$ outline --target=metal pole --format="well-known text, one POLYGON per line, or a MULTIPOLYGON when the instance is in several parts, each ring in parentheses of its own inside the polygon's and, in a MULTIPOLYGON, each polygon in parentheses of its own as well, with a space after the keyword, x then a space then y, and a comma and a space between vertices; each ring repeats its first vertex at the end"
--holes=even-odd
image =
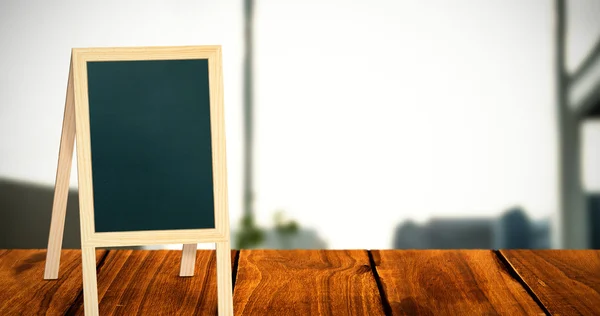
POLYGON ((556 57, 556 76, 558 141, 558 163, 559 173, 558 178, 559 210, 558 225, 554 225, 556 237, 555 242, 559 248, 569 248, 580 249, 589 247, 589 233, 586 198, 581 179, 581 159, 580 118, 569 106, 568 96, 570 80, 566 70, 565 54, 566 48, 566 4, 564 0, 555 0, 555 29, 556 41, 555 45, 556 57))
POLYGON ((244 64, 244 89, 243 91, 244 97, 244 165, 243 200, 244 216, 252 216, 254 211, 253 206, 254 191, 253 184, 253 103, 253 11, 254 5, 253 0, 244 0, 244 21, 245 25, 244 34, 245 45, 244 64))

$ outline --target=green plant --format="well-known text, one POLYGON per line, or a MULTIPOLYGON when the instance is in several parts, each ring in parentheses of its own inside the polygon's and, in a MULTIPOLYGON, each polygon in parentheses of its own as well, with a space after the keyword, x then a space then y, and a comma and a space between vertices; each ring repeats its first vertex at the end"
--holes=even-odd
POLYGON ((293 220, 286 220, 285 217, 284 213, 281 209, 274 214, 274 216, 275 228, 276 232, 282 235, 292 235, 297 233, 299 229, 299 226, 297 222, 293 220))
POLYGON ((247 214, 242 217, 241 222, 240 228, 236 236, 236 244, 239 249, 253 248, 261 244, 264 240, 264 231, 255 224, 254 219, 252 215, 247 214))

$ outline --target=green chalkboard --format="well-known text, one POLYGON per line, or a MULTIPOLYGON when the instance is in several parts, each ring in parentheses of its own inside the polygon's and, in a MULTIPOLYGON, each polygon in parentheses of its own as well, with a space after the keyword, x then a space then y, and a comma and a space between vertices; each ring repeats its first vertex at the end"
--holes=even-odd
POLYGON ((110 232, 215 228, 211 139, 209 77, 207 59, 183 60, 115 61, 87 61, 90 131, 95 232, 110 232))

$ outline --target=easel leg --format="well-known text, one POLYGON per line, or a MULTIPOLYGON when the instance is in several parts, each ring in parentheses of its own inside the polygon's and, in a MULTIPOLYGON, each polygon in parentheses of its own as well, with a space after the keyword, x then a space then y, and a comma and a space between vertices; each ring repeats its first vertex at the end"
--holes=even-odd
POLYGON ((96 258, 95 247, 91 246, 82 247, 82 258, 83 280, 83 288, 84 310, 86 316, 94 316, 99 315, 98 301, 97 284, 96 258))
POLYGON ((194 272, 196 257, 197 248, 197 244, 183 244, 182 256, 180 266, 180 276, 184 277, 185 276, 193 276, 194 272))
POLYGON ((73 151, 75 140, 75 118, 72 74, 70 68, 69 73, 64 114, 58 161, 56 180, 48 244, 44 275, 44 279, 57 279, 59 270, 60 258, 61 252, 69 189, 70 173, 71 172, 73 151))
POLYGON ((216 243, 217 277, 218 303, 218 314, 222 316, 225 315, 233 315, 232 285, 231 268, 231 256, 230 241, 216 243))

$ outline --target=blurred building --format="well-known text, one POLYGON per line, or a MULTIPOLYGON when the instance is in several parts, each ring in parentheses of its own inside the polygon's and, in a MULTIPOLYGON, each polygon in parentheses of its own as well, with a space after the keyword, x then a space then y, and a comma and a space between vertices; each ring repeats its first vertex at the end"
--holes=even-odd
POLYGON ((525 212, 520 208, 512 208, 497 218, 435 218, 423 225, 418 225, 411 221, 406 221, 397 226, 394 236, 393 248, 400 249, 490 249, 533 249, 550 247, 550 224, 548 220, 532 221, 527 217, 525 212))
POLYGON ((551 239, 550 237, 551 235, 550 221, 547 219, 543 219, 545 220, 535 221, 530 224, 532 229, 531 234, 531 249, 548 249, 552 248, 551 239))
POLYGON ((523 210, 519 208, 514 208, 509 210, 496 220, 494 227, 494 248, 528 249, 533 247, 533 228, 531 223, 523 210))
POLYGON ((430 239, 430 235, 428 232, 428 228, 421 226, 410 220, 407 220, 397 226, 394 237, 393 247, 399 249, 427 249, 431 243, 430 239))
MULTIPOLYGON (((51 214, 55 188, 51 186, 27 182, 5 179, 0 179, 0 249, 23 248, 47 248, 51 214)), ((79 204, 78 191, 70 190, 68 196, 62 248, 80 248, 79 204)))
POLYGON ((292 234, 283 234, 274 229, 267 230, 265 233, 265 239, 257 248, 274 249, 326 249, 327 245, 325 241, 320 238, 317 232, 313 229, 304 229, 300 228, 298 231, 292 234))
POLYGON ((444 219, 440 218, 429 221, 428 230, 430 244, 428 248, 448 249, 455 248, 457 244, 462 246, 460 248, 468 249, 491 248, 494 242, 494 235, 493 220, 485 218, 462 218, 444 219))
POLYGON ((402 223, 398 226, 394 235, 394 242, 393 247, 397 249, 451 249, 455 248, 470 249, 475 249, 492 248, 494 241, 494 220, 486 218, 436 218, 424 225, 418 225, 410 220, 402 223))

